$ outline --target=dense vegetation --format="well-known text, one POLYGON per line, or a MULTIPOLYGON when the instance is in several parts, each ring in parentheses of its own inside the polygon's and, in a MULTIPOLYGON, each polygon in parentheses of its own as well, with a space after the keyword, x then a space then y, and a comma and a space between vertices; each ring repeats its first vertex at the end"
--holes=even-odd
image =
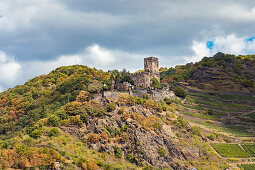
POLYGON ((162 83, 168 83, 174 85, 178 84, 181 82, 186 82, 185 86, 195 87, 201 90, 218 91, 234 91, 234 89, 240 91, 246 90, 254 92, 255 90, 255 55, 250 55, 242 56, 244 55, 237 56, 228 54, 220 53, 220 52, 212 57, 204 57, 201 61, 194 63, 189 63, 185 65, 179 65, 174 68, 164 69, 160 69, 162 70, 160 74, 162 83))

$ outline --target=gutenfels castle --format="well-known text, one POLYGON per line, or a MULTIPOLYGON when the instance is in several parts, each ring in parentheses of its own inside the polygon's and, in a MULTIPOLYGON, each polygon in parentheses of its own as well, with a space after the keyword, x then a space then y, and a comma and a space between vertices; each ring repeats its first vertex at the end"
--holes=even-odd
POLYGON ((147 57, 149 58, 144 58, 144 71, 140 73, 138 73, 130 74, 130 78, 134 81, 135 86, 140 87, 150 87, 151 81, 152 78, 156 78, 160 83, 159 66, 159 62, 158 58, 154 57, 147 57))

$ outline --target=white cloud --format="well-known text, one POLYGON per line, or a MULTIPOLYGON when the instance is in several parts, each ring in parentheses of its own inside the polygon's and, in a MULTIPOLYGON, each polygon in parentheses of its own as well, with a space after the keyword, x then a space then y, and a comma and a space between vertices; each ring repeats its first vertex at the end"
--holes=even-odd
POLYGON ((13 82, 15 79, 21 67, 19 63, 14 60, 14 57, 8 55, 2 51, 0 51, 0 71, 1 75, 0 77, 0 81, 6 83, 13 82))
POLYGON ((207 48, 207 41, 193 41, 193 43, 191 49, 193 50, 194 54, 193 56, 185 58, 188 62, 195 62, 199 61, 205 56, 210 57, 208 56, 213 56, 215 53, 220 52, 231 54, 239 55, 244 54, 254 54, 255 52, 255 40, 251 41, 247 41, 247 38, 250 38, 248 37, 237 37, 236 34, 229 34, 231 35, 223 36, 219 36, 214 38, 210 38, 214 45, 213 45, 212 49, 207 48))
POLYGON ((143 65, 143 58, 147 56, 147 55, 134 54, 119 50, 115 50, 109 49, 102 47, 97 44, 95 44, 86 48, 80 52, 76 54, 66 55, 62 55, 53 60, 42 61, 36 60, 38 61, 15 62, 14 57, 8 56, 3 52, 0 51, 0 70, 1 74, 0 79, 0 90, 5 88, 12 87, 18 84, 25 83, 29 79, 42 74, 47 74, 54 69, 61 66, 75 65, 77 64, 86 65, 90 67, 95 67, 99 69, 107 70, 128 68, 131 71, 135 71, 139 69, 142 69, 143 65))
POLYGON ((209 49, 207 48, 206 43, 203 42, 193 41, 193 43, 192 47, 191 47, 194 52, 194 56, 190 56, 192 57, 184 58, 189 62, 195 62, 200 61, 203 57, 208 56, 211 54, 209 49))
POLYGON ((0 75, 1 73, 0 80, 0 90, 1 92, 4 88, 5 87, 16 82, 18 74, 21 68, 21 65, 17 62, 15 61, 14 57, 8 55, 2 51, 0 51, 0 75))

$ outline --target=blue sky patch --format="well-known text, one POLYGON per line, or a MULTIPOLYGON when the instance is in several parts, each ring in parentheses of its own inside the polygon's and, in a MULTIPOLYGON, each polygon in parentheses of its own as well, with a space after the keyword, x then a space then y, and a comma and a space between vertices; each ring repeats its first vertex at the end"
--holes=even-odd
POLYGON ((208 49, 212 50, 214 46, 214 42, 212 41, 207 41, 207 43, 206 44, 208 49))
POLYGON ((249 37, 251 38, 247 38, 246 41, 250 42, 254 40, 255 38, 255 37, 249 37))

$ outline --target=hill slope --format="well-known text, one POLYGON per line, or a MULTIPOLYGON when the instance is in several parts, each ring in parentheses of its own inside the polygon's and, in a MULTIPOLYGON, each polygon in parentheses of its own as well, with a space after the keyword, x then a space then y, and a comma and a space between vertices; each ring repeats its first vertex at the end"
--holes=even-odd
MULTIPOLYGON (((80 65, 58 68, 47 75, 39 76, 22 85, 8 90, 0 94, 0 168, 19 168, 34 167, 47 168, 60 165, 62 169, 116 169, 120 168, 127 169, 149 169, 153 167, 179 169, 186 169, 194 167, 204 169, 223 169, 229 167, 237 167, 238 162, 234 163, 230 160, 220 157, 210 144, 214 142, 223 143, 230 142, 239 143, 244 140, 254 142, 254 97, 247 95, 254 89, 254 73, 253 56, 244 56, 240 58, 219 53, 211 58, 205 58, 200 62, 168 69, 161 72, 162 82, 168 82, 171 88, 180 85, 194 91, 198 91, 202 93, 191 93, 184 99, 173 96, 161 101, 153 101, 147 95, 142 98, 132 96, 125 92, 111 91, 112 81, 118 82, 130 81, 127 72, 120 72, 116 70, 106 72, 80 65), (224 89, 211 88, 217 76, 222 80, 235 84, 230 87, 224 85, 224 89), (229 76, 236 71, 234 63, 241 63, 242 69, 240 75, 245 78, 245 82, 235 75, 229 76), (232 91, 246 93, 244 94, 219 94, 220 91, 232 91), (106 97, 101 95, 102 89, 108 91, 106 97), (231 60, 229 65, 222 65, 222 60, 226 61, 231 60), (55 164, 56 160, 60 164, 55 164)), ((248 161, 241 159, 241 163, 248 161)), ((219 82, 216 86, 222 86, 219 82)))

